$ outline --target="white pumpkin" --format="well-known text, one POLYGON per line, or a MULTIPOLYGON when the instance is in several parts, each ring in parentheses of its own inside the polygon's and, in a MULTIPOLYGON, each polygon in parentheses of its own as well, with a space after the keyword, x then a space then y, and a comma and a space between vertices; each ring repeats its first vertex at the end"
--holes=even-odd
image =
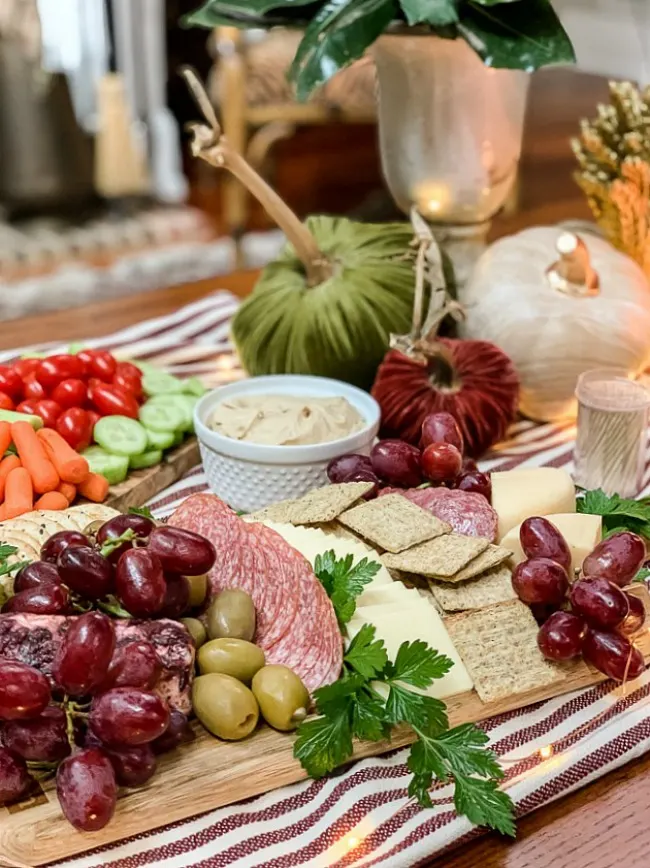
POLYGON ((481 257, 460 299, 466 308, 467 318, 461 326, 463 336, 491 341, 511 357, 521 379, 520 412, 536 420, 555 421, 575 414, 574 393, 578 376, 586 370, 614 366, 634 375, 642 369, 650 358, 650 286, 640 266, 600 238, 586 234, 581 238, 555 227, 535 227, 497 241, 481 257))

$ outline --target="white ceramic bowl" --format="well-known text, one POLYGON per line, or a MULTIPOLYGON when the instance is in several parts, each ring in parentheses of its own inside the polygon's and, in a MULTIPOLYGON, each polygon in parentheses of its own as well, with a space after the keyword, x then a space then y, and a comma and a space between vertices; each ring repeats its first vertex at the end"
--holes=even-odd
POLYGON ((197 404, 194 411, 194 421, 207 480, 211 490, 235 509, 251 512, 277 501, 298 497, 312 489, 327 484, 326 467, 331 458, 350 452, 368 454, 378 430, 380 418, 379 405, 370 395, 355 387, 339 381, 320 377, 293 375, 272 375, 248 379, 222 387, 207 394, 197 404), (207 426, 207 421, 218 404, 225 399, 250 394, 287 395, 318 397, 343 397, 353 405, 365 420, 365 427, 351 435, 337 440, 315 445, 279 446, 258 444, 234 440, 217 433, 207 426))

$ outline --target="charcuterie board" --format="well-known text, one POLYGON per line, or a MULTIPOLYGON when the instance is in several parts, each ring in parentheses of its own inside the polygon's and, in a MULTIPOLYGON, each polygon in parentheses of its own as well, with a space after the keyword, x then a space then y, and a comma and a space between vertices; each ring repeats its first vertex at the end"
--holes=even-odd
MULTIPOLYGON (((122 792, 113 822, 99 832, 82 834, 73 830, 63 817, 51 783, 31 800, 9 809, 0 808, 0 863, 22 866, 37 866, 65 858, 173 823, 203 812, 237 802, 305 779, 305 772, 293 757, 293 737, 264 726, 251 737, 239 742, 225 742, 212 738, 196 724, 197 740, 161 758, 159 772, 146 787, 122 792)), ((482 702, 474 690, 445 699, 451 725, 479 721, 605 681, 605 676, 579 659, 568 664, 564 681, 488 703, 482 702)), ((391 742, 355 744, 354 760, 377 755, 412 743, 413 735, 406 727, 394 730, 391 742)), ((646 661, 650 661, 650 634, 646 630, 636 642, 646 661)), ((650 596, 642 584, 633 591, 643 599, 646 610, 650 612, 650 596)), ((623 687, 615 689, 621 695, 623 687)))
POLYGON ((161 463, 147 469, 131 471, 126 479, 121 483, 111 487, 106 501, 106 505, 125 512, 132 507, 142 506, 152 497, 177 481, 192 468, 201 462, 197 438, 192 436, 180 446, 165 453, 161 463))

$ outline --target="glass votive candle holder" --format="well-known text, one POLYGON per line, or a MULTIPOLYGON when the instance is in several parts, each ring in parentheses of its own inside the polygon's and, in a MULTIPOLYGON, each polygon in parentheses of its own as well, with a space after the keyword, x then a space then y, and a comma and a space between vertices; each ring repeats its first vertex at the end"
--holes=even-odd
POLYGON ((644 385, 629 378, 625 371, 614 369, 599 369, 586 372, 579 377, 576 390, 578 405, 577 435, 574 457, 576 485, 586 489, 602 489, 608 496, 615 493, 627 498, 636 496, 642 490, 646 461, 648 410, 650 406, 650 392, 644 385))

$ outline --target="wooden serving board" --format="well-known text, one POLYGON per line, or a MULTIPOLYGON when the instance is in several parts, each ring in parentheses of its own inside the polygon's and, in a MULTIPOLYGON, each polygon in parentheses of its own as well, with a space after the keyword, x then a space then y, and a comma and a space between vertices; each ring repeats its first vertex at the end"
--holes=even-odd
MULTIPOLYGON (((51 781, 35 798, 10 808, 0 808, 0 865, 35 866, 73 856, 177 821, 303 780, 307 776, 292 755, 294 737, 264 726, 242 742, 223 742, 211 737, 197 724, 197 740, 161 758, 158 772, 145 788, 123 791, 113 821, 98 833, 78 833, 63 818, 51 781)), ((446 700, 451 725, 478 721, 605 681, 606 677, 580 660, 566 665, 567 676, 564 681, 487 704, 481 701, 475 691, 459 694, 446 700)), ((413 733, 405 727, 394 730, 392 742, 356 743, 353 759, 378 755, 413 742, 413 733)), ((650 663, 650 631, 645 631, 636 644, 650 663)), ((650 597, 644 585, 633 589, 644 601, 646 610, 650 612, 650 597)))
POLYGON ((105 504, 118 510, 125 512, 131 507, 141 506, 152 497, 180 479, 187 472, 200 463, 200 455, 197 437, 192 436, 185 442, 176 448, 165 453, 161 463, 150 468, 130 472, 126 480, 118 485, 111 487, 105 504))

